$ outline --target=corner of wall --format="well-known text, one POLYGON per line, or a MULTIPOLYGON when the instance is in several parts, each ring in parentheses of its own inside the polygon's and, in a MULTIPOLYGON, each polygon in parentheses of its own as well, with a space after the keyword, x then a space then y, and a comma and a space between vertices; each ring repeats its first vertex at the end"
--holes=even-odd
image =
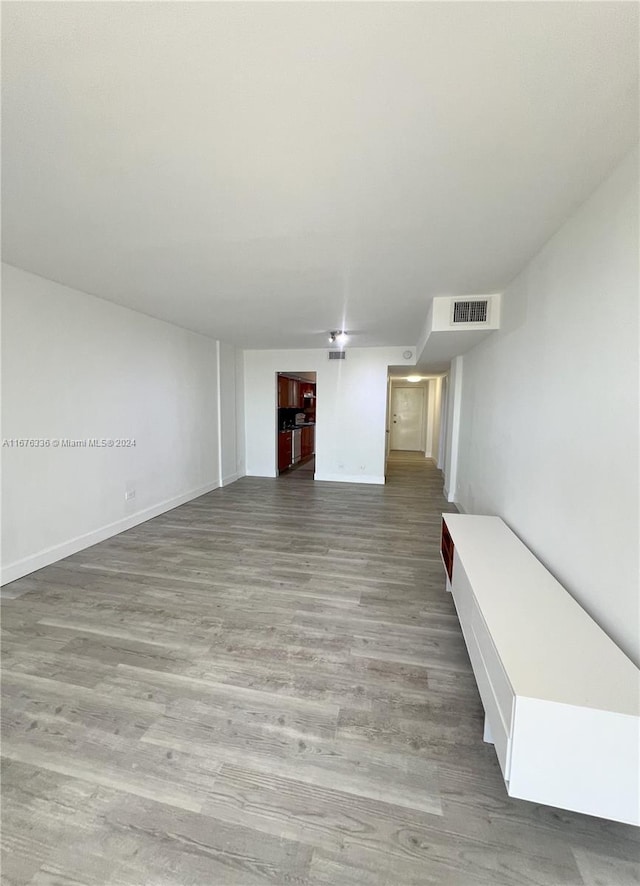
POLYGON ((119 520, 46 549, 15 562, 2 565, 0 576, 0 585, 5 585, 94 545, 163 514, 219 488, 219 484, 215 482, 192 490, 128 516, 119 520))

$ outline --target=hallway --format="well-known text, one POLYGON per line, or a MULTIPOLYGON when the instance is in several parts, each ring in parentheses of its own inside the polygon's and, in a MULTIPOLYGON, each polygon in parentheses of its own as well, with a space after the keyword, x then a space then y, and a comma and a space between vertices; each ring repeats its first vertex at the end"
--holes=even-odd
POLYGON ((216 886, 261 884, 313 886, 591 886, 635 883, 640 838, 636 829, 508 798, 492 746, 482 742, 482 710, 438 553, 441 511, 454 509, 442 497, 442 478, 429 459, 391 456, 386 487, 244 478, 12 584, 16 598, 3 601, 3 884, 38 886, 79 883, 89 886, 216 886))

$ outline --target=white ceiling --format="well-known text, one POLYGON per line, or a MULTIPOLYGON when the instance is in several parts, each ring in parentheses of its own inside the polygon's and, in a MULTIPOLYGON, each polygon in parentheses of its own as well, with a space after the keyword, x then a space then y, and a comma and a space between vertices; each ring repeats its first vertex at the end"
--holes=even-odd
POLYGON ((171 3, 3 3, 3 260, 65 284, 245 347, 325 347, 327 330, 346 327, 354 345, 408 344, 417 340, 433 295, 499 292, 637 139, 638 8, 636 3, 171 3))

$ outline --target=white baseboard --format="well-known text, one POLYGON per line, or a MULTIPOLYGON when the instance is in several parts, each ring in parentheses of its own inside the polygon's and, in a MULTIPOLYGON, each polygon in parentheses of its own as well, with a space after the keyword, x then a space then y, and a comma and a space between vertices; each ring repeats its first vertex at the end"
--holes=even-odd
POLYGON ((217 482, 190 491, 164 501, 114 522, 14 562, 2 567, 0 585, 5 585, 33 572, 138 525, 216 489, 220 487, 217 482))
POLYGON ((356 475, 334 474, 321 474, 316 472, 314 475, 314 480, 322 482, 335 482, 352 483, 367 484, 384 485, 386 477, 377 475, 366 475, 362 474, 356 475))
POLYGON ((443 487, 443 492, 445 497, 448 502, 458 505, 454 498, 454 495, 450 494, 449 490, 445 487, 443 487))
POLYGON ((221 486, 225 487, 235 482, 243 476, 239 471, 233 474, 223 478, 221 486))

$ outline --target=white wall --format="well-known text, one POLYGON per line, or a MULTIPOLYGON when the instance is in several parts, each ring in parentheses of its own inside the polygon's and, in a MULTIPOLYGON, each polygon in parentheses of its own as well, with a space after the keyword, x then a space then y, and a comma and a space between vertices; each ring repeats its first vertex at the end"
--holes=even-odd
POLYGON ((317 375, 316 444, 316 479, 371 483, 384 483, 387 386, 388 366, 403 362, 402 353, 407 348, 347 348, 345 361, 329 361, 326 349, 309 350, 245 351, 244 364, 247 475, 271 477, 276 475, 276 418, 277 396, 276 372, 314 371, 317 375))
POLYGON ((105 538, 216 487, 219 481, 216 342, 210 339, 60 285, 3 264, 2 438, 134 438, 135 448, 2 448, 2 578, 9 581, 105 538), (125 491, 135 489, 135 499, 125 502, 125 491))
POLYGON ((238 386, 237 371, 238 360, 235 346, 222 342, 218 342, 219 411, 220 421, 219 425, 220 485, 224 486, 233 482, 243 475, 242 460, 238 447, 238 426, 242 424, 239 418, 237 408, 238 404, 237 391, 238 386))
POLYGON ((638 290, 638 156, 630 155, 557 233, 508 288, 503 299, 503 328, 465 356, 456 498, 467 512, 499 514, 634 661, 640 665, 638 539, 638 290))
POLYGON ((457 488, 458 449, 459 445, 461 405, 462 399, 463 356, 458 356, 451 361, 446 390, 447 395, 444 463, 444 492, 448 501, 454 501, 457 488))
POLYGON ((246 460, 245 406, 244 373, 244 352, 237 348, 235 353, 236 405, 236 471, 239 477, 245 476, 246 470, 245 464, 246 460))
POLYGON ((437 465, 438 469, 444 471, 446 451, 447 423, 448 395, 448 382, 449 380, 447 376, 443 376, 440 380, 440 394, 439 417, 438 425, 439 427, 437 465))
POLYGON ((431 379, 429 384, 428 417, 428 434, 426 452, 426 456, 432 458, 438 463, 439 459, 440 436, 441 426, 441 417, 442 377, 431 379))

